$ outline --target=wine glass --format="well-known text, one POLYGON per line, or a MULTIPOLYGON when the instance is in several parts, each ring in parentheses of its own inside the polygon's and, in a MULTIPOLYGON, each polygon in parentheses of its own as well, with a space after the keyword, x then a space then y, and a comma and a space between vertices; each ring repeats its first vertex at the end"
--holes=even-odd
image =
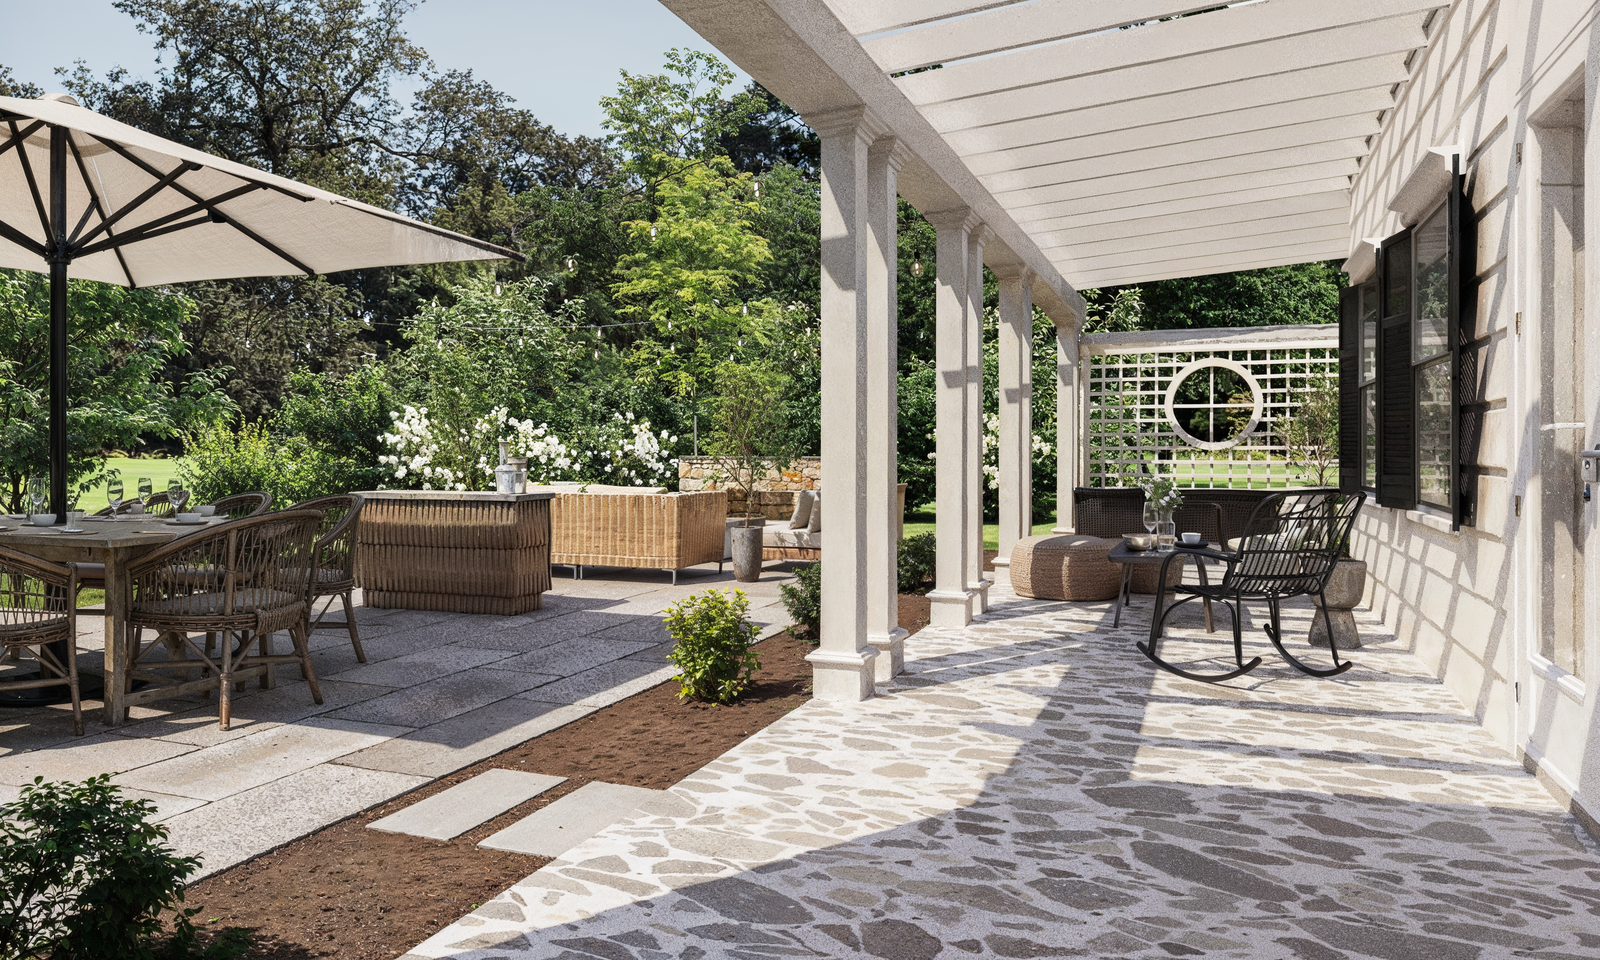
POLYGON ((142 510, 146 506, 154 491, 153 480, 148 477, 139 477, 136 482, 137 494, 137 502, 142 510))
POLYGON ((120 478, 113 478, 108 481, 106 493, 113 519, 117 516, 123 502, 124 492, 123 484, 120 478))
POLYGON ((181 481, 176 478, 170 478, 167 483, 167 494, 175 514, 178 509, 183 495, 183 491, 181 481))
POLYGON ((1146 501, 1143 506, 1142 521, 1147 533, 1154 535, 1160 518, 1158 506, 1152 501, 1146 501))
POLYGON ((32 508, 32 513, 36 514, 43 513, 46 500, 48 496, 47 489, 47 483, 43 477, 34 477, 29 480, 28 487, 28 493, 32 508))

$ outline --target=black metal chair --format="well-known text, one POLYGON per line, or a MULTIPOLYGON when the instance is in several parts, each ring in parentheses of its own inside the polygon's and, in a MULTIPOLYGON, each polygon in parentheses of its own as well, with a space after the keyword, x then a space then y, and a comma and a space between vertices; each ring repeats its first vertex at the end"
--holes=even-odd
POLYGON ((1149 641, 1136 644, 1140 651, 1160 668, 1192 680, 1218 683, 1246 674, 1262 662, 1259 656, 1246 663, 1242 654, 1242 609, 1246 601, 1264 601, 1269 607, 1269 623, 1262 628, 1281 656, 1293 667, 1313 676, 1330 677, 1348 670, 1353 663, 1340 660, 1329 621, 1329 647, 1334 666, 1328 669, 1310 666, 1287 651, 1282 641, 1280 602, 1296 596, 1317 596, 1325 620, 1329 616, 1320 599, 1345 546, 1365 494, 1345 495, 1331 490, 1275 494, 1262 502, 1251 515, 1237 551, 1179 548, 1163 562, 1158 585, 1166 582, 1169 564, 1189 554, 1220 561, 1228 569, 1216 584, 1179 584, 1170 588, 1176 599, 1164 608, 1165 591, 1157 594, 1149 641), (1158 656, 1165 620, 1182 605, 1197 598, 1219 601, 1229 609, 1233 622, 1235 670, 1205 675, 1178 667, 1158 656))

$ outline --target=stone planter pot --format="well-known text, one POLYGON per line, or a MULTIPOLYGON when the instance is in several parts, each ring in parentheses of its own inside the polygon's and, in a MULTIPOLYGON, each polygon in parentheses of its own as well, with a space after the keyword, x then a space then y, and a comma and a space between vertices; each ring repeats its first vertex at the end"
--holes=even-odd
POLYGON ((732 531, 732 558, 735 580, 741 582, 757 582, 761 576, 763 547, 762 538, 764 520, 757 519, 751 521, 751 525, 735 527, 732 531))
MULTIPOLYGON (((1361 645, 1361 640, 1352 609, 1360 603, 1364 594, 1367 567, 1365 561, 1345 559, 1338 562, 1326 586, 1325 597, 1329 618, 1332 622, 1334 645, 1339 649, 1358 649, 1361 645)), ((1313 618, 1308 641, 1315 646, 1327 646, 1327 627, 1320 611, 1313 618)))

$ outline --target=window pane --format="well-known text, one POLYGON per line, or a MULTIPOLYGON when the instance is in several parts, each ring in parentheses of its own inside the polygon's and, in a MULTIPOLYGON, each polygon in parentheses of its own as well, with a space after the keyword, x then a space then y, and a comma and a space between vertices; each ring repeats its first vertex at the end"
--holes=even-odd
POLYGON ((1361 388, 1361 401, 1363 412, 1362 477, 1362 486, 1369 488, 1377 488, 1377 413, 1376 390, 1374 384, 1361 388))
POLYGON ((1376 280, 1369 280, 1360 287, 1360 328, 1361 332, 1359 382, 1363 384, 1372 382, 1376 376, 1376 348, 1379 314, 1378 287, 1376 280))
POLYGON ((1443 353, 1448 347, 1448 326, 1449 304, 1447 252, 1448 248, 1447 211, 1443 205, 1414 231, 1416 307, 1415 311, 1413 360, 1419 362, 1443 353))
POLYGON ((1452 470, 1451 395, 1450 362, 1442 359, 1417 370, 1417 391, 1419 499, 1433 505, 1450 508, 1452 470))
POLYGON ((1411 308, 1411 273, 1412 265, 1410 236, 1389 244, 1384 251, 1386 281, 1385 306, 1385 316, 1391 317, 1408 314, 1411 308))

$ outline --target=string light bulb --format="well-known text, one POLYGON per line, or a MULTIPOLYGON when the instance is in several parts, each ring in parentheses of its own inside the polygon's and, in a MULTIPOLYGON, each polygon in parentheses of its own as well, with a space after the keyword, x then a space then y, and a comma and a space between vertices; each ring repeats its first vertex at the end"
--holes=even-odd
POLYGON ((576 262, 575 258, 569 255, 565 260, 565 267, 568 272, 574 272, 576 267, 576 262))
POLYGON ((920 277, 923 275, 924 269, 920 259, 917 259, 912 262, 911 273, 916 277, 920 277))

